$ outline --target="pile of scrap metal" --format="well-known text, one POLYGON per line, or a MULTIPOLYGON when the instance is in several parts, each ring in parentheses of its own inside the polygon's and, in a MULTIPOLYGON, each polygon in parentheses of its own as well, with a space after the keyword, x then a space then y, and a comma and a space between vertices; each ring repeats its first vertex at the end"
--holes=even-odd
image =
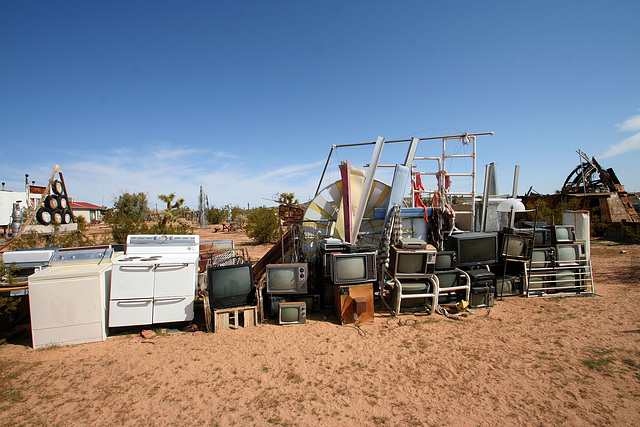
POLYGON ((570 174, 565 181, 559 194, 554 196, 531 195, 531 190, 523 199, 524 203, 534 201, 540 198, 544 199, 551 205, 566 202, 571 198, 575 198, 579 200, 580 209, 587 210, 599 210, 599 214, 604 222, 613 224, 628 223, 640 223, 640 217, 633 205, 630 196, 618 179, 612 168, 605 169, 596 161, 595 157, 589 158, 584 152, 578 150, 581 162, 570 174))

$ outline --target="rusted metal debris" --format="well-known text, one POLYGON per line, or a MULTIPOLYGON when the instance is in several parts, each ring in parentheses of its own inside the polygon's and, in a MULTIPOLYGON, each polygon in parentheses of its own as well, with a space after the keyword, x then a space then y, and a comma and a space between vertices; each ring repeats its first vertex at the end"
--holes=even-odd
MULTIPOLYGON (((580 202, 580 208, 586 210, 598 209, 603 221, 610 223, 640 223, 640 217, 633 206, 628 193, 620 182, 612 168, 605 169, 596 161, 595 157, 589 158, 584 152, 578 150, 581 162, 569 175, 565 181, 558 197, 551 197, 557 201, 566 203, 571 198, 577 198, 580 202)), ((530 201, 536 197, 524 197, 530 201)))

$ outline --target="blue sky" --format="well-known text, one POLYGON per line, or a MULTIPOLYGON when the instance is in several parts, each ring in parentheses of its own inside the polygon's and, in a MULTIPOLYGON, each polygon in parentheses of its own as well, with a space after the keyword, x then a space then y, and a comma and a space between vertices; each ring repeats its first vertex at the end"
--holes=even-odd
MULTIPOLYGON (((25 172, 38 184, 45 185, 56 163, 61 165, 69 194, 82 201, 109 206, 121 192, 146 192, 152 206, 159 202, 156 195, 175 192, 195 209, 201 184, 213 205, 275 205, 269 201, 279 192, 294 192, 301 201, 312 199, 332 145, 374 141, 381 135, 388 140, 493 131, 495 136, 478 137, 478 189, 481 193, 485 164, 497 162, 500 192, 510 192, 514 166, 520 165, 519 194, 531 187, 542 194, 558 190, 578 162, 578 148, 614 170, 628 191, 640 191, 640 1, 235 1, 4 1, 0 3, 0 176, 9 189, 22 190, 25 172)), ((372 147, 336 150, 322 186, 339 179, 337 164, 344 159, 359 167, 371 159, 372 147)), ((402 149, 385 146, 382 162, 403 162, 402 149)), ((421 143, 420 156, 440 155, 440 143, 421 143)), ((470 170, 471 162, 456 159, 454 167, 470 170)), ((452 151, 466 153, 470 147, 449 143, 452 151)))

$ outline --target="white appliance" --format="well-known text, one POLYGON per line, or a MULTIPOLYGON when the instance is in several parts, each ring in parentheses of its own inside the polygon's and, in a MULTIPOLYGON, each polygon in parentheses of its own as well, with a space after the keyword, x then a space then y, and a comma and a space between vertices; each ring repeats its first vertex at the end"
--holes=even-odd
POLYGON ((112 250, 107 247, 102 249, 76 250, 58 250, 53 256, 50 266, 37 271, 28 277, 29 300, 32 335, 32 344, 35 349, 55 345, 67 345, 101 341, 107 338, 107 313, 109 297, 108 293, 112 266, 110 257, 112 250), (63 254, 56 258, 56 254, 63 254))
POLYGON ((188 321, 193 320, 199 252, 199 235, 129 235, 127 239, 125 255, 113 261, 109 307, 109 327, 117 327, 188 321))
POLYGON ((14 251, 3 252, 3 262, 7 265, 15 263, 18 267, 25 269, 31 267, 42 267, 48 265, 53 255, 57 248, 40 248, 36 249, 22 249, 14 251))

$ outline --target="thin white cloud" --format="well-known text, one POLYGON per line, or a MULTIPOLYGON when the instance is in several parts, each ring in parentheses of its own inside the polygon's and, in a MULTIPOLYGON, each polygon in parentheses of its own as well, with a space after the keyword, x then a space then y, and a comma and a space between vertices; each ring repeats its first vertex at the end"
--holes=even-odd
POLYGON ((626 118, 624 122, 616 124, 618 131, 629 132, 637 132, 636 134, 610 146, 606 152, 602 155, 598 157, 603 158, 607 158, 633 151, 640 150, 640 114, 626 118))
POLYGON ((599 158, 606 158, 614 156, 632 151, 640 150, 640 132, 628 138, 627 138, 620 142, 609 147, 608 150, 599 158))
POLYGON ((615 125, 619 131, 624 131, 635 132, 640 131, 640 114, 627 118, 624 122, 615 125))
POLYGON ((228 204, 245 206, 271 205, 270 201, 276 193, 292 192, 303 202, 313 196, 323 162, 288 165, 280 168, 221 152, 192 149, 173 149, 164 146, 156 155, 144 150, 137 151, 117 150, 92 156, 73 156, 76 160, 62 166, 70 196, 74 196, 76 200, 109 206, 124 192, 134 193, 145 192, 152 209, 159 203, 157 195, 175 192, 177 196, 185 198, 187 207, 197 208, 199 189, 201 184, 208 195, 210 205, 221 206, 228 204))

